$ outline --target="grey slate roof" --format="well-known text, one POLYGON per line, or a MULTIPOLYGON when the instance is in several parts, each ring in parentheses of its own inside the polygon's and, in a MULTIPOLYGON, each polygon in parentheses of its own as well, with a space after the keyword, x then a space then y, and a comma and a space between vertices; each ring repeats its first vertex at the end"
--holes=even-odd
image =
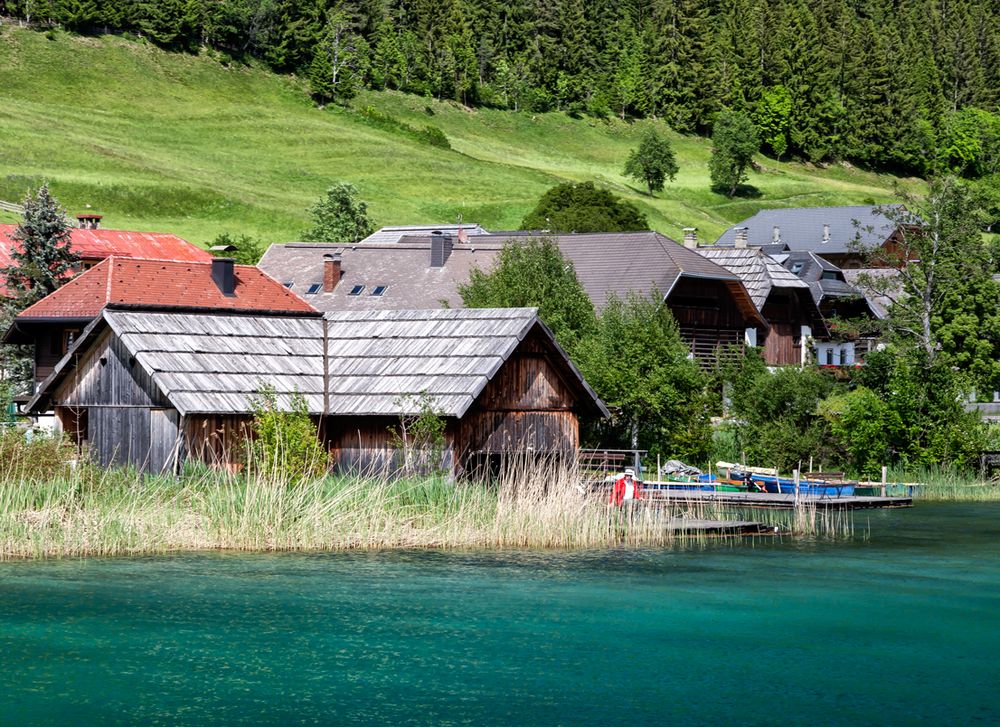
MULTIPOLYGON (((844 276, 848 283, 858 289, 859 279, 865 276, 874 279, 884 279, 884 290, 894 296, 898 296, 901 288, 900 274, 898 270, 887 268, 860 269, 844 270, 844 276)), ((889 296, 865 292, 865 297, 877 318, 884 319, 888 316, 888 311, 893 303, 889 296)))
POLYGON ((464 223, 462 224, 425 225, 399 226, 389 226, 383 227, 362 240, 361 243, 398 243, 402 237, 409 235, 428 235, 435 231, 439 231, 456 236, 461 228, 469 235, 474 236, 489 234, 486 230, 476 223, 464 223))
POLYGON ((775 288, 788 289, 808 289, 808 284, 781 266, 777 261, 755 248, 721 248, 713 246, 698 249, 698 253, 739 276, 758 310, 762 310, 771 290, 775 288))
POLYGON ((859 291, 847 283, 842 270, 828 261, 812 252, 792 252, 781 255, 775 256, 785 268, 791 271, 798 269, 797 276, 808 284, 814 299, 818 304, 826 297, 856 297, 862 295, 859 291), (830 276, 836 276, 833 280, 830 276))
MULTIPOLYGON (((780 239, 790 250, 837 254, 851 252, 853 242, 858 234, 863 246, 871 248, 881 246, 898 226, 879 213, 879 208, 870 206, 833 206, 833 207, 765 209, 735 225, 718 238, 715 244, 732 247, 735 241, 735 228, 748 227, 748 243, 753 246, 762 246, 774 243, 774 228, 779 227, 780 239), (823 242, 825 224, 830 226, 830 238, 828 242, 823 242)), ((900 208, 898 204, 889 207, 900 208)))
MULTIPOLYGON (((325 245, 300 243, 270 246, 258 266, 280 282, 294 284, 292 289, 319 310, 364 310, 447 307, 456 308, 463 306, 457 287, 468 281, 473 269, 491 270, 500 249, 509 240, 524 242, 532 236, 529 232, 505 235, 484 235, 473 237, 465 244, 455 242, 452 253, 442 268, 430 268, 430 237, 407 235, 394 244, 325 245), (343 277, 333 292, 307 294, 309 286, 323 281, 323 254, 341 251, 343 277), (382 296, 372 296, 371 291, 378 285, 388 286, 382 296), (349 295, 357 285, 366 286, 361 295, 349 295)), ((738 276, 656 232, 629 232, 550 235, 566 258, 573 263, 578 278, 596 307, 603 308, 612 292, 622 296, 631 290, 645 295, 656 289, 667 296, 681 276, 724 281, 731 287, 734 295, 745 296, 738 276)))
POLYGON ((322 319, 155 313, 107 310, 91 324, 40 389, 28 408, 44 404, 69 373, 75 353, 87 347, 107 325, 175 408, 183 414, 244 414, 263 385, 274 387, 280 406, 287 409, 295 392, 303 394, 311 413, 352 416, 413 414, 417 396, 426 391, 442 415, 461 417, 528 333, 538 327, 556 358, 561 358, 570 381, 580 391, 582 406, 607 416, 607 411, 531 308, 458 310, 335 312, 322 319), (324 397, 324 377, 330 384, 324 397))

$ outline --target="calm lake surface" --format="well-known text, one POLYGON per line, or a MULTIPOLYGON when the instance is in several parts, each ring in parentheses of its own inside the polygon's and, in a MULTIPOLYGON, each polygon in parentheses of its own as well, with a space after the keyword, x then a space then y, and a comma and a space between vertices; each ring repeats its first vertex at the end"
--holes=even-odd
POLYGON ((0 723, 255 724, 405 723, 464 724, 1000 724, 1000 504, 921 504, 912 510, 859 514, 855 525, 870 528, 870 538, 835 544, 758 541, 756 545, 716 543, 702 549, 558 553, 200 554, 152 558, 0 563, 0 723))

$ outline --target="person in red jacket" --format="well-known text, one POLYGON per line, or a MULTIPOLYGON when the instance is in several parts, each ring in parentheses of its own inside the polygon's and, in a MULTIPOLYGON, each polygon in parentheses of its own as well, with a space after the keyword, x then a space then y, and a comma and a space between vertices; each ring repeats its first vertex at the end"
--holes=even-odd
POLYGON ((635 471, 629 467, 615 482, 612 489, 610 501, 613 504, 620 507, 625 502, 641 499, 641 485, 635 478, 635 471))

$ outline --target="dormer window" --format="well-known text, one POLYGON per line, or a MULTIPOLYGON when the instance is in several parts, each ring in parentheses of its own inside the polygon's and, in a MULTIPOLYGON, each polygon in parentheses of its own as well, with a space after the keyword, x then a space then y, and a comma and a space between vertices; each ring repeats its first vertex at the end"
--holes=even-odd
POLYGON ((382 296, 387 289, 387 285, 377 285, 371 292, 371 296, 382 296))
POLYGON ((799 262, 795 262, 791 267, 791 272, 797 275, 802 271, 803 267, 803 263, 799 262))
POLYGON ((307 290, 307 295, 312 295, 318 293, 322 287, 322 283, 312 283, 307 290))
POLYGON ((293 282, 286 282, 282 284, 288 289, 292 289, 293 285, 293 282))
POLYGON ((822 274, 822 280, 837 280, 838 278, 836 271, 824 271, 822 274))
POLYGON ((354 296, 360 296, 363 292, 366 286, 362 285, 355 285, 350 289, 349 295, 354 296))

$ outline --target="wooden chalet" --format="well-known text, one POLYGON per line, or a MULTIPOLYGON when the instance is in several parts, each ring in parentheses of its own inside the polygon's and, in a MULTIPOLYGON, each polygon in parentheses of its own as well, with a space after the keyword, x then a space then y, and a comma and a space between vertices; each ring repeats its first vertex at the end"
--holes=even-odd
POLYGON ((252 401, 264 387, 272 387, 283 407, 299 392, 316 418, 337 470, 391 472, 400 464, 390 430, 404 416, 416 415, 421 395, 446 419, 444 462, 455 473, 482 466, 510 452, 574 456, 579 445, 579 417, 609 414, 538 317, 535 309, 340 312, 328 313, 325 318, 142 312, 107 307, 82 334, 28 406, 37 412, 53 407, 61 425, 103 465, 128 464, 149 472, 175 472, 187 458, 234 468, 244 459, 252 401))
POLYGON ((209 257, 208 262, 153 260, 111 257, 89 269, 19 314, 4 335, 3 343, 34 346, 34 377, 36 386, 49 376, 84 328, 109 304, 145 309, 200 310, 319 315, 310 305, 253 266, 235 265, 231 259, 209 257))
MULTIPOLYGON (((428 235, 407 234, 379 242, 349 245, 292 243, 271 246, 260 262, 261 269, 304 297, 319 310, 375 311, 380 309, 462 307, 459 286, 468 281, 473 269, 492 270, 500 250, 508 242, 525 242, 542 233, 478 233, 458 237, 444 232, 428 235)), ((599 311, 613 294, 623 298, 632 292, 646 297, 656 291, 675 315, 682 336, 699 359, 709 364, 721 350, 745 345, 747 330, 767 327, 738 276, 657 232, 546 234, 573 265, 579 281, 599 311)))
POLYGON ((804 365, 809 355, 808 341, 811 336, 826 337, 827 327, 807 283, 789 271, 759 249, 740 247, 712 247, 697 248, 700 254, 739 276, 762 317, 767 323, 767 328, 756 331, 756 345, 760 346, 766 363, 773 366, 788 365, 804 365))

